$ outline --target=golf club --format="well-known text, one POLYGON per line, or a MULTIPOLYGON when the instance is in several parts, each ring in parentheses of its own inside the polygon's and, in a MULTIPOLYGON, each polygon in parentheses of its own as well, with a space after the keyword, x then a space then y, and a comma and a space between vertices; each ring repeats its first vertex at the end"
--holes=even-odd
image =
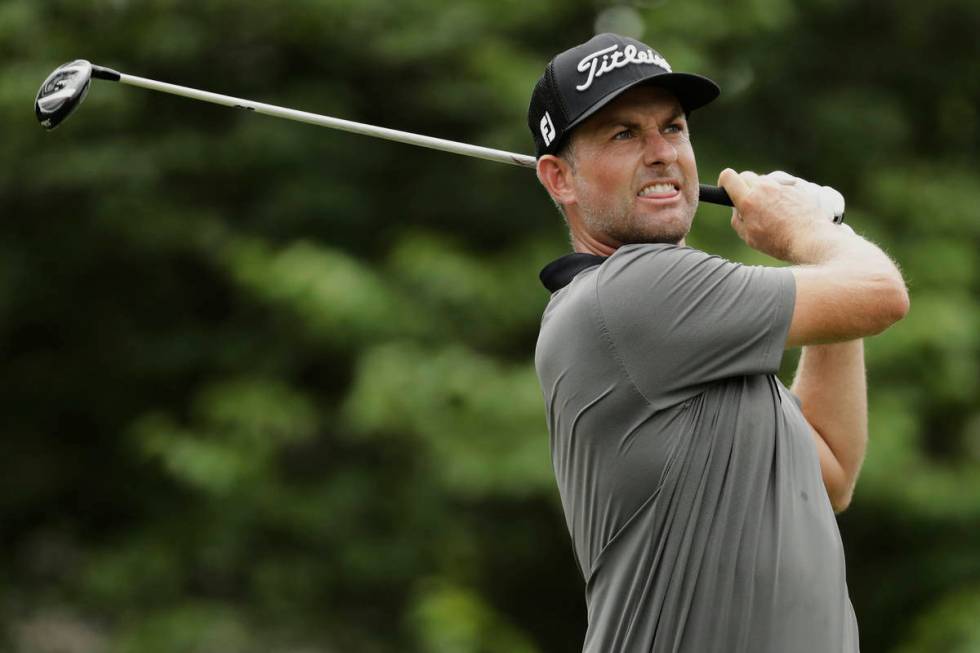
MULTIPOLYGON (((125 74, 79 59, 58 67, 42 83, 35 100, 35 113, 41 125, 48 130, 54 129, 70 115, 84 99, 87 94, 92 78, 110 81, 254 112, 266 115, 404 143, 528 168, 536 168, 535 157, 365 124, 248 100, 125 74)), ((701 201, 732 207, 731 199, 723 188, 701 184, 699 191, 701 201)), ((834 222, 843 222, 843 214, 834 217, 834 222)))

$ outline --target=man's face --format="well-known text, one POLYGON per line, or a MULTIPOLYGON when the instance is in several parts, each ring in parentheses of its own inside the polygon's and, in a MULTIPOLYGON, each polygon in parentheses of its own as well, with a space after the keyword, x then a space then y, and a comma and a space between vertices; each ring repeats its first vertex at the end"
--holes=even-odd
POLYGON ((577 215, 588 236, 614 248, 627 243, 678 242, 688 234, 698 202, 699 190, 697 170, 686 119, 680 104, 670 91, 652 86, 640 86, 627 91, 576 128, 573 133, 572 152, 573 169, 570 181, 575 199, 564 206, 569 216, 577 215))

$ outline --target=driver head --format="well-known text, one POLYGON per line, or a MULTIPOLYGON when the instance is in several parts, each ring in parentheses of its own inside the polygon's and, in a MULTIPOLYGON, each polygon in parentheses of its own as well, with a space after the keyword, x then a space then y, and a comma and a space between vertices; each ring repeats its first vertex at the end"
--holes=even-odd
POLYGON ((92 75, 92 65, 88 61, 80 59, 61 66, 51 73, 42 84, 38 92, 35 103, 35 113, 41 125, 48 130, 55 128, 82 102, 87 93, 92 75))

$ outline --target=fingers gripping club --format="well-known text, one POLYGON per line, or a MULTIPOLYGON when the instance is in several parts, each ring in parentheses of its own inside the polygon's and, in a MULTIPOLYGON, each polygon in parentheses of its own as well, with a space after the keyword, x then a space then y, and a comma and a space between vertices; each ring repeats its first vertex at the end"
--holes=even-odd
POLYGON ((817 206, 819 211, 835 224, 840 224, 844 222, 845 210, 845 199, 840 192, 829 186, 821 186, 790 174, 783 171, 774 171, 765 175, 759 175, 750 171, 738 173, 730 169, 725 169, 719 177, 719 184, 729 191, 737 204, 752 191, 750 187, 763 180, 776 183, 782 186, 794 186, 806 192, 817 206))

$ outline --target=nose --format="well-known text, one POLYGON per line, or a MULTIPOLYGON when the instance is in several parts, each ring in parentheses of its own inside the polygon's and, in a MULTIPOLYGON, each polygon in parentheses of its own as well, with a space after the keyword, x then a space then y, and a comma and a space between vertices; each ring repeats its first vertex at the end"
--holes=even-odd
POLYGON ((649 166, 665 165, 669 165, 675 162, 678 157, 677 148, 658 130, 651 130, 645 135, 644 152, 644 163, 649 166))

